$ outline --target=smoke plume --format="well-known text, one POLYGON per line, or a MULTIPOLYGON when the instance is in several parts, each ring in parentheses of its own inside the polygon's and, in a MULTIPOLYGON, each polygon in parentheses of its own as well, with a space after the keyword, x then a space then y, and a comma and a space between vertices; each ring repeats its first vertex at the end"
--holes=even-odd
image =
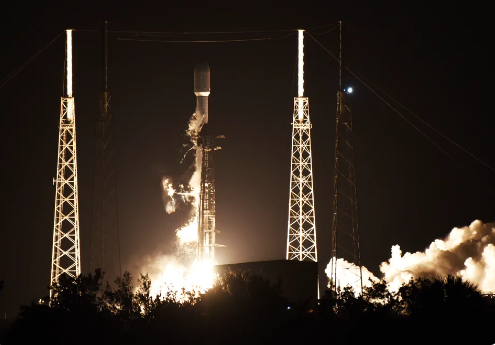
POLYGON ((186 131, 186 135, 190 138, 193 144, 195 144, 195 139, 198 135, 202 128, 204 124, 204 116, 199 114, 194 113, 190 119, 189 121, 188 128, 186 131))
POLYGON ((196 140, 204 124, 204 117, 194 114, 190 118, 186 134, 191 143, 185 146, 190 146, 184 157, 192 150, 194 155, 193 172, 187 187, 179 185, 176 189, 170 177, 162 177, 163 199, 166 213, 170 214, 186 205, 191 207, 189 218, 180 228, 176 229, 176 251, 171 255, 157 254, 143 258, 140 265, 140 272, 144 274, 148 273, 152 283, 150 293, 154 296, 159 293, 164 297, 169 293, 175 294, 176 298, 182 301, 188 298, 188 293, 195 295, 206 290, 212 286, 215 278, 213 271, 213 263, 195 261, 198 225, 198 213, 201 171, 201 151, 196 150, 196 140))
POLYGON ((390 259, 380 265, 380 270, 389 284, 391 289, 398 289, 403 283, 408 282, 411 278, 455 275, 474 283, 485 293, 495 293, 495 223, 484 224, 478 219, 469 225, 461 228, 454 228, 444 240, 434 240, 424 252, 408 253, 403 254, 398 244, 392 247, 392 255, 390 259))
MULTIPOLYGON (((183 205, 191 205, 192 207, 189 219, 182 227, 175 231, 181 244, 197 241, 196 235, 197 227, 197 213, 199 205, 200 180, 201 176, 201 151, 196 150, 196 140, 204 124, 204 116, 198 115, 194 113, 189 120, 188 127, 186 131, 186 135, 192 144, 187 151, 184 157, 192 150, 194 153, 194 170, 186 188, 182 184, 175 188, 172 181, 172 178, 164 176, 162 180, 163 199, 165 207, 165 211, 169 214, 174 213, 179 206, 179 202, 183 205)), ((186 144, 183 146, 187 147, 191 144, 186 144)))
MULTIPOLYGON (((350 263, 345 260, 339 257, 337 260, 337 267, 336 267, 338 279, 337 286, 343 287, 347 286, 351 286, 356 294, 361 294, 361 285, 358 274, 359 272, 359 267, 352 263, 350 263)), ((376 282, 379 280, 373 273, 369 271, 366 267, 362 266, 362 284, 363 288, 366 287, 371 286, 371 281, 376 282)), ((326 268, 325 272, 330 279, 331 276, 331 269, 333 261, 333 258, 332 258, 326 268)))
MULTIPOLYGON (((429 278, 449 275, 458 276, 475 284, 485 293, 495 293, 495 223, 488 223, 484 224, 477 219, 469 225, 461 228, 454 228, 446 238, 442 240, 438 239, 432 242, 424 252, 407 253, 403 254, 399 245, 394 245, 391 250, 392 254, 390 259, 380 265, 380 270, 391 291, 397 291, 400 286, 412 279, 422 277, 429 278)), ((343 287, 349 285, 353 287, 355 291, 359 291, 355 277, 341 267, 352 265, 339 258, 337 262, 337 274, 339 278, 339 285, 343 287)), ((368 269, 363 266, 363 286, 370 284, 368 279, 377 280, 368 269)), ((328 265, 326 270, 327 276, 330 276, 332 260, 328 265)))
POLYGON ((175 198, 176 194, 176 190, 173 187, 172 181, 171 178, 163 177, 162 182, 163 195, 162 197, 165 207, 165 211, 169 214, 175 212, 176 208, 176 202, 175 198))

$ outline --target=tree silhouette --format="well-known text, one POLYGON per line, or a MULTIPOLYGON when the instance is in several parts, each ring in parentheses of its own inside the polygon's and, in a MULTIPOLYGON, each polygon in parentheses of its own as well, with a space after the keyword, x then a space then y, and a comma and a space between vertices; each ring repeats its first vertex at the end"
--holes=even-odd
POLYGON ((100 303, 98 296, 101 286, 101 281, 104 275, 101 269, 96 269, 94 274, 90 273, 87 275, 80 275, 74 279, 67 275, 60 276, 59 281, 55 283, 51 286, 53 298, 50 301, 50 306, 55 309, 60 309, 71 312, 81 312, 94 313, 100 310, 100 303))
POLYGON ((272 284, 261 276, 246 272, 232 272, 218 279, 214 286, 203 294, 187 293, 188 300, 179 299, 179 295, 170 292, 163 296, 152 296, 150 276, 141 275, 134 288, 131 274, 126 272, 115 280, 115 288, 108 285, 102 290, 101 282, 104 276, 101 270, 74 278, 65 277, 52 286, 53 296, 50 305, 34 303, 22 307, 20 316, 0 344, 29 344, 38 343, 61 344, 137 344, 195 344, 199 342, 221 344, 250 344, 254 343, 289 344, 313 343, 320 339, 330 339, 337 344, 366 344, 377 332, 385 335, 377 339, 381 344, 426 343, 494 343, 495 338, 489 330, 495 321, 495 299, 484 297, 476 286, 457 277, 414 279, 401 286, 397 293, 389 291, 386 280, 372 282, 358 297, 350 287, 337 291, 325 291, 315 311, 304 301, 290 301, 283 297, 280 283, 272 284), (465 334, 470 339, 462 339, 465 334))
POLYGON ((214 286, 201 296, 195 307, 209 325, 209 329, 217 334, 219 343, 230 343, 242 340, 238 338, 234 341, 231 334, 243 334, 242 343, 252 343, 261 335, 275 334, 280 338, 284 317, 287 312, 288 301, 281 294, 281 282, 274 284, 258 275, 247 272, 230 272, 217 281, 214 286))
POLYGON ((112 288, 108 283, 103 293, 102 301, 105 310, 116 316, 119 320, 128 326, 130 322, 140 317, 141 316, 139 303, 133 291, 134 287, 132 285, 132 277, 130 273, 126 271, 123 275, 116 278, 115 281, 115 288, 112 288))
POLYGON ((441 316, 446 317, 457 316, 476 311, 481 306, 481 292, 477 286, 459 277, 449 276, 443 278, 436 277, 431 279, 425 278, 419 278, 415 280, 411 280, 400 288, 398 294, 400 298, 400 306, 403 313, 408 315, 428 318, 441 316))

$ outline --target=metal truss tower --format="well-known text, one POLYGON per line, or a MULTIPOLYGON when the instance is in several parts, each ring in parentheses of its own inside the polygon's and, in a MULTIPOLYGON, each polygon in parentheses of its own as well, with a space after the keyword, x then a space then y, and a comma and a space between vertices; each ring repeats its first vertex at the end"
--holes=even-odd
POLYGON ((216 232, 215 221, 215 187, 214 164, 213 157, 216 150, 221 148, 215 146, 215 139, 224 137, 222 136, 212 137, 214 136, 203 135, 198 138, 198 148, 201 152, 201 176, 198 225, 198 247, 197 258, 199 262, 205 262, 215 263, 216 232))
POLYGON ((107 24, 106 20, 103 24, 103 76, 102 85, 103 89, 100 95, 100 113, 97 120, 96 127, 93 196, 91 237, 90 244, 90 270, 93 271, 97 268, 101 268, 106 274, 108 280, 113 281, 116 277, 121 275, 120 243, 117 196, 116 171, 112 114, 109 107, 110 95, 108 91, 107 64, 107 24))
POLYGON ((311 127, 308 98, 303 96, 304 92, 303 63, 303 30, 298 30, 298 97, 294 97, 294 103, 291 168, 288 227, 287 248, 286 259, 302 261, 306 260, 317 261, 317 246, 315 221, 314 198, 311 145, 311 137, 310 135, 311 127))
MULTIPOLYGON (((77 173, 76 140, 75 112, 72 85, 72 30, 66 30, 66 96, 61 98, 61 107, 59 127, 57 177, 53 180, 56 186, 55 201, 52 259, 50 285, 56 283, 63 274, 71 277, 75 277, 81 274, 80 253, 79 218, 78 207, 78 182, 77 173)), ((50 289, 50 297, 52 292, 50 289)))
POLYGON ((354 157, 353 128, 353 118, 349 104, 349 99, 352 89, 344 90, 342 84, 342 73, 344 69, 342 54, 342 21, 340 25, 339 74, 339 90, 337 94, 336 130, 335 143, 334 191, 333 208, 332 243, 331 275, 330 282, 333 289, 343 287, 344 281, 362 293, 362 269, 360 259, 356 179, 354 157))
POLYGON ((220 147, 215 146, 215 139, 224 138, 224 135, 213 136, 209 134, 208 98, 210 93, 210 67, 205 63, 196 65, 194 73, 194 90, 197 98, 196 115, 203 119, 203 126, 196 140, 196 159, 200 161, 201 171, 199 200, 198 211, 198 224, 197 261, 215 263, 215 248, 219 246, 216 242, 215 211, 216 206, 215 197, 214 154, 220 147))

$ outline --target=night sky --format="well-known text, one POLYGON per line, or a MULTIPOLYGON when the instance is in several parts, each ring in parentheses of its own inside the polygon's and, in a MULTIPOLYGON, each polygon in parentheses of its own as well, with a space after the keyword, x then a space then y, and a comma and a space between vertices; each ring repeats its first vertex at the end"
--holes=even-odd
MULTIPOLYGON (((287 228, 293 99, 298 89, 294 77, 297 52, 297 35, 287 31, 249 34, 178 35, 159 38, 164 40, 187 39, 275 38, 267 41, 216 43, 164 43, 116 40, 120 38, 150 39, 123 33, 109 33, 109 90, 113 96, 110 103, 116 123, 116 143, 119 207, 123 269, 134 270, 144 255, 171 252, 176 228, 186 221, 185 213, 166 214, 162 200, 161 180, 166 174, 178 182, 190 165, 179 163, 184 153, 185 129, 194 110, 193 73, 195 63, 206 60, 211 66, 210 129, 226 136, 216 157, 218 243, 228 246, 216 252, 219 264, 285 258, 287 228)), ((0 78, 4 78, 66 28, 80 29, 74 33, 74 90, 77 130, 82 271, 88 272, 95 120, 98 113, 98 94, 101 90, 100 33, 81 30, 98 30, 102 19, 108 20, 109 30, 163 32, 310 29, 345 19, 347 32, 346 56, 348 67, 371 81, 443 133, 490 165, 495 166, 493 135, 490 46, 488 14, 473 1, 468 8, 450 2, 443 6, 424 2, 381 2, 379 6, 364 2, 327 2, 326 7, 306 2, 301 10, 293 3, 281 5, 234 5, 204 2, 186 2, 181 8, 163 2, 128 5, 121 2, 79 5, 12 2, 3 6, 0 27, 1 46, 0 78)), ((354 88, 353 103, 362 264, 378 275, 380 263, 389 259, 391 246, 399 243, 403 251, 422 251, 435 239, 445 237, 453 227, 469 225, 473 220, 494 221, 494 173, 462 152, 405 111, 401 112, 477 177, 472 176, 420 134, 350 75, 344 82, 354 88)), ((59 111, 63 79, 65 36, 61 35, 53 44, 0 90, 3 201, 0 236, 0 279, 6 282, 0 300, 0 313, 15 316, 20 305, 47 295, 50 272, 55 191, 51 181, 56 172, 59 111)), ((311 115, 316 224, 321 277, 330 257, 335 120, 339 65, 307 35, 305 39, 305 88, 311 115)), ((338 30, 314 36, 333 53, 338 53, 338 30)), ((322 33, 333 25, 309 32, 322 33)))

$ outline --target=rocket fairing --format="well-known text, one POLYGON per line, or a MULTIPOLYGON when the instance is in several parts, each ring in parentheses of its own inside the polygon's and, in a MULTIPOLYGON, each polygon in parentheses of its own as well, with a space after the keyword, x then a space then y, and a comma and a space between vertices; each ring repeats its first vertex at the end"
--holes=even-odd
POLYGON ((194 91, 197 98, 196 114, 204 116, 204 124, 208 124, 208 97, 210 93, 210 69, 208 63, 204 62, 196 65, 194 71, 194 91))

